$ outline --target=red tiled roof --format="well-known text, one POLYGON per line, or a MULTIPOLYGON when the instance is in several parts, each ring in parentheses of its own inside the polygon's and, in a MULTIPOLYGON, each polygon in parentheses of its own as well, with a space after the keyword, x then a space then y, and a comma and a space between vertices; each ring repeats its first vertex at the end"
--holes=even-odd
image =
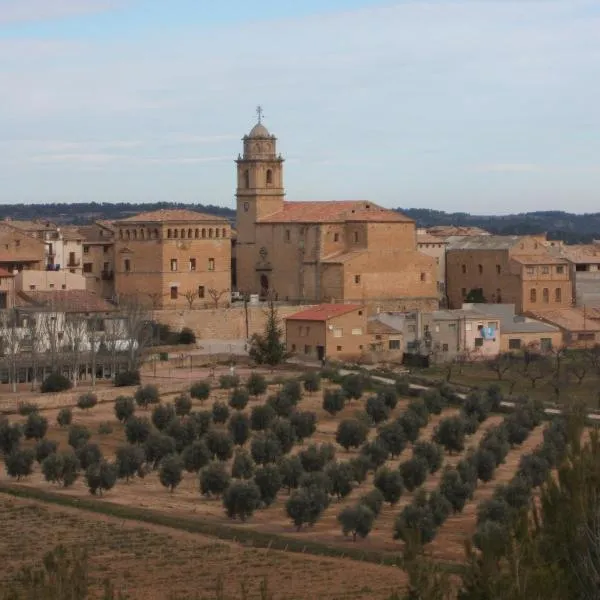
POLYGON ((1 267, 0 268, 0 277, 14 277, 14 274, 5 269, 1 267))
POLYGON ((353 221, 382 222, 413 222, 407 217, 399 212, 383 208, 371 202, 365 201, 295 201, 293 202, 284 202, 282 210, 262 218, 258 223, 286 223, 290 222, 309 223, 320 223, 353 221))
POLYGON ((52 309, 61 312, 108 312, 115 311, 116 307, 102 298, 91 292, 86 290, 54 290, 52 291, 22 291, 17 294, 17 304, 23 307, 52 309))
POLYGON ((286 317, 286 320, 322 321, 325 321, 363 308, 363 306, 358 304, 323 304, 298 312, 286 317))
POLYGON ((227 222, 226 218, 215 215, 207 214, 184 209, 161 209, 159 210, 146 212, 119 220, 117 223, 122 223, 137 222, 141 223, 152 222, 186 222, 209 221, 227 222))
POLYGON ((569 264, 567 260, 555 257, 548 254, 543 254, 541 255, 515 255, 511 257, 512 260, 518 263, 525 265, 548 265, 553 264, 564 265, 569 264))

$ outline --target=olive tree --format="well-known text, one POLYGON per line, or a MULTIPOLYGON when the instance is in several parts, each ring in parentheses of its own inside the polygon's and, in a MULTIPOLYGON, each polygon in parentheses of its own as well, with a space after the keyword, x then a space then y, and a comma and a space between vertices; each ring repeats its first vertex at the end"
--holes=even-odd
POLYGON ((356 505, 347 507, 341 511, 337 518, 341 525, 344 535, 351 534, 355 543, 357 535, 362 538, 366 538, 372 528, 375 516, 371 509, 364 504, 360 503, 356 505))

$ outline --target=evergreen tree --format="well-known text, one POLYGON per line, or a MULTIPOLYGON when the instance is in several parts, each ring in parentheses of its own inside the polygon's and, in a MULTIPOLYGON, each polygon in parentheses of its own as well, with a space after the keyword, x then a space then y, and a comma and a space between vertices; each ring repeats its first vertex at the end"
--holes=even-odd
POLYGON ((250 343, 249 354, 250 358, 258 364, 264 364, 272 367, 280 364, 289 356, 283 338, 283 331, 279 324, 278 314, 273 300, 270 298, 268 307, 266 324, 264 334, 254 334, 251 338, 250 343))

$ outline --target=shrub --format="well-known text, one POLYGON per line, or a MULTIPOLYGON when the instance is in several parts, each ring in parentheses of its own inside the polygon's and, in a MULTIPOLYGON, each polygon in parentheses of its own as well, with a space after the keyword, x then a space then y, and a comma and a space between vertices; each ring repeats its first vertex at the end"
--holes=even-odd
POLYGON ((41 462, 51 454, 56 452, 59 444, 55 441, 44 438, 38 441, 35 447, 35 455, 37 462, 41 464, 41 462))
POLYGON ((189 472, 197 472, 209 463, 211 459, 211 454, 203 440, 194 440, 192 443, 185 447, 182 453, 183 467, 189 472))
POLYGON ((127 441, 132 444, 143 444, 147 439, 151 431, 151 425, 148 419, 132 416, 127 419, 125 426, 125 433, 127 441))
POLYGON ((402 428, 404 432, 405 439, 411 443, 416 441, 419 435, 419 431, 421 427, 420 420, 417 414, 413 411, 406 410, 396 421, 402 428))
POLYGON ((191 385, 190 390, 190 396, 203 402, 204 400, 208 399, 210 395, 211 389, 210 383, 206 381, 199 381, 191 385))
POLYGON ((223 503, 227 516, 232 519, 239 518, 243 522, 253 515, 254 511, 258 508, 260 501, 260 491, 257 485, 251 481, 234 481, 226 490, 223 496, 223 503))
POLYGON ((380 400, 390 409, 390 411, 396 408, 398 401, 398 395, 395 388, 390 386, 386 386, 379 391, 377 395, 380 400))
POLYGON ((246 387, 250 395, 257 397, 266 392, 267 390, 267 382, 264 376, 256 372, 252 372, 249 377, 246 383, 246 387))
POLYGON ((321 378, 332 382, 333 383, 340 383, 342 378, 341 377, 338 369, 333 367, 328 367, 321 369, 320 374, 321 378))
POLYGON ((212 409, 212 416, 214 423, 218 424, 226 422, 229 416, 229 409, 226 403, 217 401, 213 404, 212 409))
POLYGON ((251 454, 255 463, 262 465, 269 463, 275 463, 280 459, 283 453, 279 440, 270 430, 269 432, 261 433, 252 437, 251 442, 251 454))
POLYGON ((430 542, 434 539, 436 532, 436 528, 432 512, 427 505, 418 504, 413 502, 405 507, 396 518, 394 526, 394 539, 400 539, 409 544, 426 544, 430 542))
POLYGON ((391 456, 394 458, 400 455, 405 448, 407 443, 404 430, 398 421, 394 422, 388 423, 380 427, 377 438, 388 450, 391 456))
POLYGON ((366 538, 372 528, 375 516, 369 507, 364 504, 356 504, 358 505, 346 507, 337 517, 341 525, 344 535, 352 534, 352 538, 355 543, 357 534, 362 538, 366 538))
POLYGON ((54 453, 48 456, 41 464, 42 472, 46 481, 59 484, 66 488, 70 486, 75 482, 79 475, 80 464, 74 452, 70 451, 65 451, 61 453, 54 453))
POLYGON ((380 491, 383 496, 384 500, 392 505, 396 504, 399 500, 404 490, 404 484, 403 479, 399 471, 390 469, 384 466, 379 468, 375 473, 374 482, 375 487, 380 491))
POLYGON ((413 456, 422 458, 427 462, 429 473, 433 474, 441 468, 443 461, 443 451, 441 447, 435 443, 424 441, 417 442, 413 448, 413 456))
POLYGON ((183 462, 180 456, 176 454, 169 454, 162 459, 160 463, 159 476, 160 483, 172 493, 174 490, 180 483, 182 479, 183 467, 183 462))
POLYGON ((237 387, 233 389, 229 398, 229 406, 236 410, 243 410, 247 405, 249 401, 249 394, 247 390, 242 388, 237 387))
POLYGON ((319 518, 329 503, 329 497, 326 491, 314 486, 312 487, 305 487, 294 491, 286 503, 286 512, 288 516, 293 522, 299 531, 305 524, 313 525, 319 518))
POLYGON ((356 419, 345 419, 339 423, 336 434, 336 442, 342 446, 347 452, 351 447, 355 448, 359 448, 365 441, 367 437, 369 429, 365 423, 356 419))
POLYGON ((385 499, 382 493, 378 488, 375 488, 370 491, 362 496, 359 500, 359 504, 362 504, 366 506, 372 511, 375 516, 379 515, 385 499))
POLYGON ((295 436, 301 443, 304 439, 312 437, 316 430, 317 420, 317 416, 315 412, 309 411, 294 411, 290 416, 290 422, 294 431, 295 436))
POLYGON ((248 418, 244 413, 237 411, 230 418, 228 424, 228 429, 234 444, 240 446, 244 445, 248 439, 250 434, 250 423, 248 418))
POLYGON ((259 431, 267 429, 272 421, 276 417, 276 413, 272 406, 267 404, 259 405, 253 407, 251 411, 250 424, 251 422, 251 429, 255 431, 259 431))
POLYGON ((5 417, 0 417, 0 450, 6 455, 10 453, 19 446, 20 440, 23 434, 22 430, 19 424, 10 424, 5 417))
POLYGON ((85 477, 90 493, 94 495, 99 492, 100 496, 104 491, 108 491, 115 485, 117 478, 117 469, 115 465, 103 461, 101 462, 91 464, 86 470, 85 477))
POLYGON ((57 424, 63 427, 70 425, 72 421, 72 409, 68 408, 63 408, 59 410, 57 417, 57 424))
POLYGON ((231 436, 224 432, 212 430, 205 435, 205 441, 207 448, 210 453, 212 458, 221 461, 229 460, 233 454, 233 448, 234 444, 231 436))
POLYGON ((35 458, 33 450, 29 449, 22 449, 16 448, 4 457, 7 474, 11 477, 16 477, 18 480, 31 474, 33 469, 33 465, 35 458))
POLYGON ((98 429, 97 431, 99 435, 108 435, 113 433, 113 427, 111 423, 107 421, 104 421, 99 424, 98 429))
POLYGON ((449 501, 452 507, 452 511, 455 513, 462 511, 467 500, 471 497, 472 491, 470 484, 464 482, 456 469, 447 468, 443 473, 439 488, 440 493, 449 501))
POLYGON ((282 487, 286 487, 290 493, 292 489, 296 489, 299 485, 300 480, 304 472, 300 458, 297 456, 285 456, 279 460, 278 465, 281 475, 282 487))
POLYGON ((135 400, 139 406, 146 407, 151 404, 157 404, 160 400, 160 396, 159 391, 157 386, 152 384, 148 384, 138 388, 135 393, 135 400))
POLYGON ((24 416, 29 416, 30 414, 38 412, 39 408, 37 404, 28 402, 19 402, 17 409, 19 415, 24 416))
POLYGON ((228 389, 237 388, 240 383, 240 377, 236 374, 222 374, 219 379, 219 384, 221 389, 228 389))
POLYGON ((422 485, 426 478, 429 471, 427 462, 423 457, 415 456, 412 458, 407 460, 400 464, 399 469, 402 479, 407 490, 412 491, 422 485))
POLYGON ((97 395, 91 392, 87 392, 80 395, 77 401, 78 408, 85 410, 93 408, 97 404, 98 400, 97 395))
POLYGON ((251 479, 254 474, 254 463, 250 455, 246 450, 238 449, 235 454, 232 466, 232 477, 239 479, 251 479))
POLYGON ((70 426, 68 437, 68 442, 71 447, 75 449, 85 444, 89 439, 91 435, 89 431, 84 425, 74 424, 70 426))
POLYGON ((225 468, 224 464, 221 462, 212 462, 202 469, 200 473, 200 490, 202 494, 207 496, 212 495, 218 497, 222 495, 229 485, 230 481, 230 477, 225 468))
POLYGON ((312 393, 320 390, 321 384, 321 378, 318 372, 309 372, 304 375, 303 384, 305 391, 312 393))
POLYGON ((196 343, 196 336, 193 330, 185 326, 181 331, 178 336, 178 340, 179 344, 183 345, 187 345, 196 343))
POLYGON ((387 447, 381 440, 374 440, 376 441, 367 442, 362 446, 360 452, 369 462, 370 466, 370 470, 374 470, 383 465, 388 458, 390 453, 387 447))
POLYGON ((103 458, 102 452, 97 444, 88 442, 76 448, 75 453, 79 461, 81 467, 84 471, 91 465, 100 462, 103 458))
POLYGON ((346 497, 353 490, 354 472, 352 465, 348 462, 337 462, 333 461, 328 463, 325 469, 325 473, 331 482, 330 493, 340 499, 346 497))
POLYGON ((439 415, 445 407, 447 403, 445 398, 442 395, 438 389, 428 389, 423 395, 423 401, 428 411, 432 414, 439 415))
POLYGON ((371 396, 366 400, 365 410, 372 422, 376 424, 386 420, 389 416, 390 410, 383 400, 380 396, 371 396))
POLYGON ((434 442, 443 446, 450 454, 464 450, 465 436, 465 419, 458 415, 443 419, 436 428, 433 437, 434 442))
POLYGON ((529 435, 529 429, 525 426, 521 424, 515 416, 511 414, 505 419, 504 424, 507 435, 507 440, 511 447, 513 447, 521 444, 526 440, 529 435))
POLYGON ((116 449, 116 460, 117 478, 125 478, 127 482, 128 480, 136 475, 144 476, 142 468, 146 458, 144 451, 141 447, 128 444, 116 449))
POLYGON ((118 420, 123 423, 127 421, 127 419, 133 415, 135 411, 135 402, 133 397, 121 395, 116 398, 114 405, 114 409, 115 415, 118 420))
POLYGON ((302 397, 302 391, 301 386, 299 381, 295 379, 286 380, 281 389, 281 394, 287 397, 291 401, 294 406, 298 404, 302 397))
POLYGON ((186 394, 180 394, 174 399, 175 410, 175 414, 180 417, 185 416, 189 414, 192 408, 192 402, 190 396, 186 394))
POLYGON ((360 374, 349 374, 343 378, 341 386, 347 397, 351 399, 360 399, 366 388, 367 384, 366 378, 360 374))
POLYGON ((25 423, 23 430, 24 435, 26 439, 34 439, 38 440, 43 438, 45 436, 48 429, 48 420, 43 416, 36 412, 34 412, 29 414, 25 423))
POLYGON ((175 410, 172 404, 168 403, 169 404, 159 404, 153 409, 151 419, 153 424, 159 431, 163 431, 175 417, 175 410))
POLYGON ((409 381, 405 378, 401 378, 396 381, 395 388, 398 395, 404 397, 409 396, 411 390, 409 381))
POLYGON ((282 478, 278 467, 273 464, 267 464, 257 469, 254 476, 254 481, 260 491, 260 498, 263 505, 267 507, 273 503, 278 493, 282 486, 282 478))
POLYGON ((346 400, 346 394, 342 390, 336 389, 327 389, 324 393, 323 402, 322 406, 324 410, 333 416, 339 412, 344 408, 346 400))
POLYGON ((117 373, 114 379, 114 383, 115 387, 137 386, 140 385, 140 376, 139 371, 135 370, 131 371, 125 371, 117 373))
POLYGON ((41 390, 41 393, 52 393, 64 391, 71 389, 72 383, 68 378, 59 373, 52 373, 42 382, 40 390, 41 390))

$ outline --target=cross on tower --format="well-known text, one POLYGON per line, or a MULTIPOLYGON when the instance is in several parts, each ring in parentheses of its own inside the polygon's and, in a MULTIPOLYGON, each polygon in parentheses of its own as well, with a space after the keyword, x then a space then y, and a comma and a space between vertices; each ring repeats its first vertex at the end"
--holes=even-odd
POLYGON ((262 120, 263 113, 263 109, 262 106, 258 105, 256 109, 256 111, 258 118, 258 123, 260 124, 262 120))

